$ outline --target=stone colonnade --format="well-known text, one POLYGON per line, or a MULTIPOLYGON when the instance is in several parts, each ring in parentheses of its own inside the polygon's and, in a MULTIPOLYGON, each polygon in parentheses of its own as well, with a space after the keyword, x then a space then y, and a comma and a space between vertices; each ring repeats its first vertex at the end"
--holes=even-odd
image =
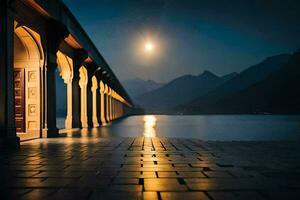
POLYGON ((100 74, 90 70, 90 76, 89 73, 88 68, 83 65, 79 69, 74 71, 73 60, 61 52, 59 50, 57 54, 58 56, 58 67, 61 77, 66 85, 67 91, 67 113, 65 123, 65 129, 97 127, 106 125, 110 122, 121 117, 125 114, 123 107, 127 104, 126 100, 119 95, 110 85, 96 75, 100 74), (72 84, 80 88, 79 90, 80 95, 78 97, 78 93, 72 93, 72 84), (77 110, 73 106, 73 101, 77 101, 74 103, 80 106, 80 112, 73 112, 73 110, 77 110), (74 80, 73 82, 73 73, 76 77, 80 77, 78 81, 74 80), (73 119, 80 119, 80 123, 76 122, 72 123, 73 119), (91 98, 88 98, 90 92, 91 98), (92 107, 89 111, 88 107, 92 107), (90 111, 92 113, 87 113, 90 111), (91 121, 91 123, 87 122, 91 121))
POLYGON ((82 128, 89 128, 103 126, 125 115, 132 105, 130 98, 106 62, 88 36, 74 17, 61 1, 50 1, 22 0, 18 1, 4 0, 0 2, 0 131, 0 145, 19 146, 19 141, 43 137, 55 137, 59 135, 56 122, 56 106, 62 102, 56 100, 56 95, 67 95, 67 110, 65 124, 65 129, 82 128), (56 75, 57 71, 65 83, 67 90, 66 94, 57 94, 56 87, 56 75))

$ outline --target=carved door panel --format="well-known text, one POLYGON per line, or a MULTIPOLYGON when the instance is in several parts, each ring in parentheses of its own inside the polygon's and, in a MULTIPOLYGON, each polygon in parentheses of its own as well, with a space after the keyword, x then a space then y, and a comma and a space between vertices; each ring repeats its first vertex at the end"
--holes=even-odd
POLYGON ((25 90, 25 86, 24 69, 14 69, 14 90, 15 110, 15 121, 16 131, 19 132, 25 132, 25 90))
POLYGON ((40 130, 40 73, 39 68, 26 68, 26 73, 25 77, 26 81, 26 118, 27 116, 26 125, 26 129, 28 133, 33 133, 39 130, 40 130))

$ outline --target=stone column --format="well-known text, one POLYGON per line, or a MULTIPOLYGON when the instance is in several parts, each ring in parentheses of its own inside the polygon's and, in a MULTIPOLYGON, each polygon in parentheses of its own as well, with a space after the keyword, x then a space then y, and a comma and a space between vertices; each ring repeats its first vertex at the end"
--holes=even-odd
POLYGON ((124 113, 124 104, 122 102, 121 104, 120 108, 121 106, 120 110, 121 112, 120 113, 120 117, 123 117, 124 113))
POLYGON ((72 79, 70 79, 67 83, 66 81, 67 89, 67 114, 65 122, 65 128, 68 129, 72 129, 72 79))
POLYGON ((110 121, 113 121, 113 116, 112 101, 113 101, 112 94, 112 90, 109 86, 109 115, 110 121))
POLYGON ((111 100, 113 101, 111 101, 112 107, 111 105, 112 109, 112 120, 116 119, 115 118, 115 114, 114 103, 115 100, 113 96, 112 96, 111 100))
MULTIPOLYGON (((96 79, 96 83, 97 81, 96 77, 94 75, 96 68, 96 66, 91 64, 87 64, 88 77, 87 92, 87 108, 88 122, 88 126, 90 127, 94 127, 94 121, 93 123, 94 116, 93 112, 94 103, 94 99, 95 101, 95 116, 97 119, 97 113, 96 94, 97 92, 95 94, 95 99, 94 98, 94 94, 92 90, 93 84, 93 80, 91 79, 95 78, 96 79)), ((97 83, 96 84, 97 88, 96 89, 97 91, 98 86, 98 83, 97 83)), ((98 126, 95 127, 98 127, 99 125, 98 123, 98 126)), ((97 125, 97 123, 95 124, 97 125)), ((98 122, 98 119, 97 120, 98 122)))
POLYGON ((120 102, 119 105, 119 117, 122 117, 122 102, 120 102))
POLYGON ((117 120, 118 116, 118 101, 119 100, 115 99, 115 117, 117 120))
POLYGON ((80 95, 81 97, 81 92, 79 84, 80 78, 79 73, 79 69, 82 65, 84 61, 87 57, 87 53, 83 50, 78 50, 74 53, 73 62, 73 72, 72 91, 72 127, 75 128, 81 128, 81 100, 80 95))
POLYGON ((100 112, 98 110, 97 104, 98 105, 97 101, 98 87, 98 82, 95 76, 92 79, 92 85, 91 89, 92 93, 92 123, 94 128, 99 127, 98 118, 98 114, 96 113, 100 112))
POLYGON ((110 122, 110 112, 109 107, 110 103, 109 96, 109 88, 107 84, 105 84, 105 109, 106 107, 105 111, 106 121, 109 122, 110 122))
POLYGON ((55 75, 56 77, 57 61, 57 52, 60 44, 69 34, 67 30, 63 25, 58 22, 53 20, 49 20, 46 24, 46 30, 45 37, 42 37, 42 41, 46 44, 46 60, 45 64, 46 64, 45 68, 46 72, 46 88, 45 103, 46 101, 45 109, 47 120, 45 126, 45 130, 43 130, 43 137, 58 137, 58 130, 56 124, 56 80, 55 75))
MULTIPOLYGON (((96 102, 97 114, 98 126, 100 126, 101 122, 101 104, 100 89, 99 84, 98 85, 98 89, 96 91, 96 102)), ((97 83, 99 83, 99 82, 97 79, 97 83)))
POLYGON ((19 147, 19 139, 16 135, 15 125, 14 108, 14 92, 13 69, 13 51, 14 19, 12 13, 8 9, 8 0, 1 0, 0 3, 0 147, 2 139, 3 144, 12 147, 19 147))
POLYGON ((117 120, 118 118, 118 105, 119 103, 117 99, 115 102, 116 106, 115 104, 115 116, 117 120))
POLYGON ((96 102, 97 106, 96 104, 97 108, 97 116, 99 127, 101 123, 101 101, 100 97, 101 99, 100 94, 100 89, 99 87, 96 91, 96 102))
POLYGON ((122 104, 119 100, 118 105, 118 116, 120 119, 121 115, 121 106, 122 104))
POLYGON ((80 77, 79 85, 81 89, 81 96, 80 94, 81 100, 81 127, 84 128, 88 128, 88 124, 87 107, 87 89, 88 77, 86 68, 83 66, 82 66, 79 71, 80 77))
POLYGON ((116 119, 116 100, 117 99, 113 98, 113 119, 116 119))
POLYGON ((116 100, 115 103, 115 118, 118 119, 118 100, 116 100))
MULTIPOLYGON (((93 99, 92 94, 93 96, 92 92, 91 87, 92 89, 92 83, 91 78, 88 78, 87 89, 87 113, 88 123, 88 127, 93 127, 93 99)), ((94 115, 97 116, 97 115, 98 114, 94 115)))
POLYGON ((112 118, 115 119, 115 99, 114 92, 113 90, 112 104, 112 118))
POLYGON ((101 117, 100 117, 102 125, 106 125, 107 121, 106 120, 105 109, 106 111, 105 101, 106 103, 105 97, 105 93, 104 95, 105 90, 105 86, 103 82, 104 81, 100 81, 100 91, 99 89, 100 95, 100 103, 101 117))

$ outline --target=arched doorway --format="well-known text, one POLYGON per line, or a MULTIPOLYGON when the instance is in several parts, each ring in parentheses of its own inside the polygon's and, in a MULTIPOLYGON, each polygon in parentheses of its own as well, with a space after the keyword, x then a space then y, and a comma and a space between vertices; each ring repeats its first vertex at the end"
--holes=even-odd
POLYGON ((15 111, 15 125, 18 136, 23 140, 35 138, 39 138, 42 128, 42 115, 43 117, 42 108, 42 100, 43 96, 42 87, 42 74, 44 63, 44 55, 39 34, 27 27, 23 26, 19 26, 15 29, 14 36, 14 89, 15 111))

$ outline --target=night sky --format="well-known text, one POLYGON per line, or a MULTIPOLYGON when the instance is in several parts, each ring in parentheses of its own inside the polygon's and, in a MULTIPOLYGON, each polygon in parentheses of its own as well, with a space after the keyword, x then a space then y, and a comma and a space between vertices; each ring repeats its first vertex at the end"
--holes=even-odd
POLYGON ((120 80, 136 78, 149 79, 161 82, 166 82, 178 76, 185 74, 199 74, 204 70, 208 70, 219 75, 223 75, 234 71, 239 72, 249 66, 257 63, 266 57, 281 53, 291 53, 300 47, 300 0, 251 0, 247 1, 239 0, 193 0, 93 0, 63 0, 67 5, 91 38, 120 80), (154 53, 147 55, 142 47, 146 40, 151 40, 155 46, 154 53))

